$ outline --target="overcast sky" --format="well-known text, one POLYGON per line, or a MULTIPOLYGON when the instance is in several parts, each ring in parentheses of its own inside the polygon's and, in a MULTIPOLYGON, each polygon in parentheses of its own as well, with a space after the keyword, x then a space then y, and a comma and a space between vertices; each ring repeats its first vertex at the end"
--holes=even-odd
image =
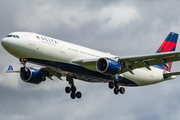
MULTIPOLYGON (((99 0, 25 0, 13 0, 9 1, 5 0, 0 0, 0 37, 1 39, 9 33, 16 31, 23 31, 34 32, 73 43, 121 56, 125 56, 155 53, 163 41, 170 32, 180 33, 180 1, 174 0, 99 0)), ((180 120, 180 77, 178 77, 174 80, 164 82, 153 85, 142 87, 125 87, 127 92, 123 95, 114 95, 113 91, 108 88, 108 84, 87 83, 82 81, 76 80, 75 82, 77 89, 81 91, 84 96, 80 99, 72 100, 69 95, 65 93, 65 87, 69 84, 65 81, 61 81, 57 79, 54 81, 48 80, 38 85, 29 84, 24 82, 20 79, 19 74, 7 74, 5 73, 10 63, 17 70, 22 66, 17 58, 13 57, 0 46, 0 54, 1 58, 0 67, 0 120, 55 120, 59 119, 66 120, 118 120, 180 120)), ((173 64, 172 71, 180 71, 180 62, 173 64)), ((176 49, 180 51, 180 44, 178 44, 176 49)), ((33 66, 35 65, 29 64, 27 66, 33 66)))

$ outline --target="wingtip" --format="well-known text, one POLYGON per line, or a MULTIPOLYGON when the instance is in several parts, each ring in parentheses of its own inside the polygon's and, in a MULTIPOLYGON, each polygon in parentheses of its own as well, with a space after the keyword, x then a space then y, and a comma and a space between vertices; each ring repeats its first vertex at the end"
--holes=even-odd
POLYGON ((14 71, 12 65, 9 65, 8 70, 7 69, 6 73, 20 73, 20 71, 14 71))
POLYGON ((13 69, 12 65, 9 65, 8 70, 9 71, 13 71, 13 69))

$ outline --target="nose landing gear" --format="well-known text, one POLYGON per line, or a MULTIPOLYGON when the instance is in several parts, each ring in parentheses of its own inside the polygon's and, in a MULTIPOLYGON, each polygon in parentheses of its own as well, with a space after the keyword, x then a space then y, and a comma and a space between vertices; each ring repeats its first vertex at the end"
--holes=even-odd
POLYGON ((22 58, 21 58, 18 60, 22 63, 20 64, 23 64, 24 67, 23 67, 26 73, 28 71, 28 67, 27 69, 26 64, 27 60, 22 58))

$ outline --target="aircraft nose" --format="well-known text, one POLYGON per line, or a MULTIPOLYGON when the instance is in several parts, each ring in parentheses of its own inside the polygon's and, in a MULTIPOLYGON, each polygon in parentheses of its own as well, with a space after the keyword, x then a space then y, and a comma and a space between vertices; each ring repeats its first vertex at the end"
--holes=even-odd
POLYGON ((2 45, 5 49, 7 46, 7 42, 4 37, 1 42, 2 45))
POLYGON ((1 41, 1 45, 5 48, 3 49, 7 49, 6 50, 14 48, 13 44, 14 46, 14 44, 11 39, 5 38, 4 37, 1 41))
POLYGON ((15 48, 16 48, 16 44, 14 43, 17 43, 13 40, 8 38, 3 38, 1 41, 1 45, 3 46, 5 50, 12 54, 15 54, 16 53, 15 48))
POLYGON ((4 37, 1 42, 1 43, 4 48, 3 44, 4 46, 4 37))

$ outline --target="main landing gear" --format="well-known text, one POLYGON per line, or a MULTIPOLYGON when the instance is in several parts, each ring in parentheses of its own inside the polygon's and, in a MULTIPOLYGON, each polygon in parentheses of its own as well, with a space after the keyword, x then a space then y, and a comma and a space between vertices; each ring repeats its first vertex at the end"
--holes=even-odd
POLYGON ((70 85, 70 88, 68 85, 65 89, 65 92, 68 93, 70 93, 70 97, 73 99, 75 99, 77 97, 79 100, 82 96, 82 95, 80 91, 76 92, 76 87, 74 85, 74 81, 72 77, 67 76, 66 79, 68 81, 70 85))
POLYGON ((109 88, 112 89, 114 88, 114 94, 118 95, 120 91, 121 94, 124 94, 125 93, 125 88, 124 87, 120 87, 120 83, 117 80, 114 80, 114 82, 109 82, 109 88), (119 87, 120 87, 120 88, 119 87))

